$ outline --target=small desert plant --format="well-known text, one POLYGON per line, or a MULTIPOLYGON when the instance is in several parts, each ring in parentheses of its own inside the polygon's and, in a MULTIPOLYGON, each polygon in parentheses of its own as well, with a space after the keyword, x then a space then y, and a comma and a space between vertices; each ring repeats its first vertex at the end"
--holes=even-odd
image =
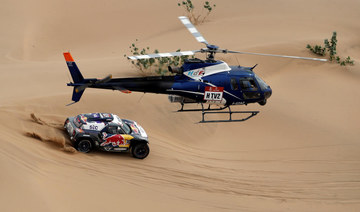
POLYGON ((354 61, 352 60, 351 60, 350 56, 349 56, 343 60, 340 60, 342 59, 338 56, 336 56, 336 62, 340 64, 342 66, 350 65, 354 65, 354 61))
POLYGON ((313 48, 312 46, 308 44, 306 48, 307 48, 314 53, 318 55, 324 56, 325 54, 325 52, 326 48, 321 46, 322 45, 315 45, 313 48))
POLYGON ((307 48, 314 53, 321 56, 325 56, 327 50, 329 53, 329 59, 330 61, 334 61, 334 60, 342 66, 344 66, 348 64, 350 65, 354 65, 354 61, 352 60, 351 60, 350 56, 349 56, 343 60, 338 56, 337 55, 336 47, 337 45, 337 34, 335 30, 330 41, 327 39, 324 40, 324 47, 323 47, 320 45, 311 46, 309 43, 306 48, 307 48))
POLYGON ((329 51, 330 57, 330 61, 333 61, 335 58, 336 53, 337 55, 336 51, 337 39, 337 35, 336 31, 334 31, 330 42, 326 39, 324 40, 325 48, 329 51))
MULTIPOLYGON (((167 67, 170 66, 179 66, 183 64, 185 59, 187 59, 190 57, 185 55, 185 56, 166 57, 145 59, 133 60, 131 62, 135 67, 138 70, 142 72, 142 74, 150 74, 147 72, 153 72, 157 74, 158 75, 166 75, 170 74, 167 67)), ((149 54, 148 51, 150 51, 150 47, 143 48, 139 48, 136 44, 137 40, 136 38, 136 42, 132 43, 129 47, 131 51, 132 55, 145 55, 149 54)), ((153 53, 158 54, 159 52, 156 48, 153 53)), ((180 52, 181 50, 179 49, 175 52, 180 52)), ((127 57, 126 53, 123 57, 127 57)))
POLYGON ((185 0, 180 3, 178 3, 178 6, 184 8, 190 21, 195 25, 197 25, 203 23, 207 18, 216 6, 215 4, 211 4, 209 1, 205 1, 205 2, 203 5, 203 9, 205 9, 205 13, 203 16, 203 13, 197 14, 194 11, 195 7, 192 1, 190 0, 185 0))

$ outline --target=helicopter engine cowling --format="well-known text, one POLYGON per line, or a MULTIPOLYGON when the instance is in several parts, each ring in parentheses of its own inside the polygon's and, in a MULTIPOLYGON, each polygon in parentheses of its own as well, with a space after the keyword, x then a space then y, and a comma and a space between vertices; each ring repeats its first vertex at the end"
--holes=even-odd
POLYGON ((169 72, 178 74, 182 74, 183 72, 183 68, 181 67, 176 67, 172 66, 174 67, 168 66, 168 68, 169 72))

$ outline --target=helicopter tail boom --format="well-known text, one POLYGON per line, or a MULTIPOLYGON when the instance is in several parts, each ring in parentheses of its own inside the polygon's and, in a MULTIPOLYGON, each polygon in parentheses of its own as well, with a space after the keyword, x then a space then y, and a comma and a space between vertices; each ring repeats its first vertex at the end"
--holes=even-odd
MULTIPOLYGON (((73 80, 74 84, 81 84, 84 80, 84 78, 81 73, 74 60, 70 53, 71 52, 65 52, 63 54, 68 67, 70 73, 73 80)), ((76 86, 74 85, 73 91, 72 98, 73 103, 70 104, 72 104, 79 101, 85 89, 82 89, 81 91, 78 89, 84 85, 78 85, 76 86)))
POLYGON ((113 75, 110 75, 102 79, 84 79, 84 78, 70 53, 71 52, 65 52, 63 54, 68 67, 70 73, 72 77, 73 81, 67 84, 69 86, 74 86, 73 90, 72 99, 73 103, 71 103, 71 104, 75 103, 79 101, 86 88, 103 83, 105 83, 111 80, 112 76, 113 75))

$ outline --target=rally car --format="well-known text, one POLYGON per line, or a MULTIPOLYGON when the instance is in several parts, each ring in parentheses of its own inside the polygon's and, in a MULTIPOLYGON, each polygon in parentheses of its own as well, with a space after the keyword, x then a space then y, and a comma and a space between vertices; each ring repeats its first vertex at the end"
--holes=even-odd
POLYGON ((143 159, 147 157, 150 150, 148 144, 148 137, 144 129, 134 121, 120 118, 117 115, 109 113, 90 113, 86 114, 81 114, 74 117, 68 117, 64 123, 64 127, 68 133, 73 144, 76 149, 81 152, 87 153, 95 149, 112 152, 130 152, 132 156, 139 159, 143 159))

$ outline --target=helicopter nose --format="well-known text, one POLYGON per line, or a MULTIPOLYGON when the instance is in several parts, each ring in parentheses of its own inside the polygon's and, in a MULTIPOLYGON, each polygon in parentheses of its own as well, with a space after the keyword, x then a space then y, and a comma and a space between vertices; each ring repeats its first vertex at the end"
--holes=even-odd
POLYGON ((264 92, 264 96, 266 100, 267 99, 272 95, 272 89, 270 87, 264 92))
POLYGON ((263 106, 267 103, 267 99, 271 96, 272 92, 272 89, 268 86, 269 87, 265 90, 264 91, 264 99, 262 99, 262 100, 258 102, 261 106, 263 106))

